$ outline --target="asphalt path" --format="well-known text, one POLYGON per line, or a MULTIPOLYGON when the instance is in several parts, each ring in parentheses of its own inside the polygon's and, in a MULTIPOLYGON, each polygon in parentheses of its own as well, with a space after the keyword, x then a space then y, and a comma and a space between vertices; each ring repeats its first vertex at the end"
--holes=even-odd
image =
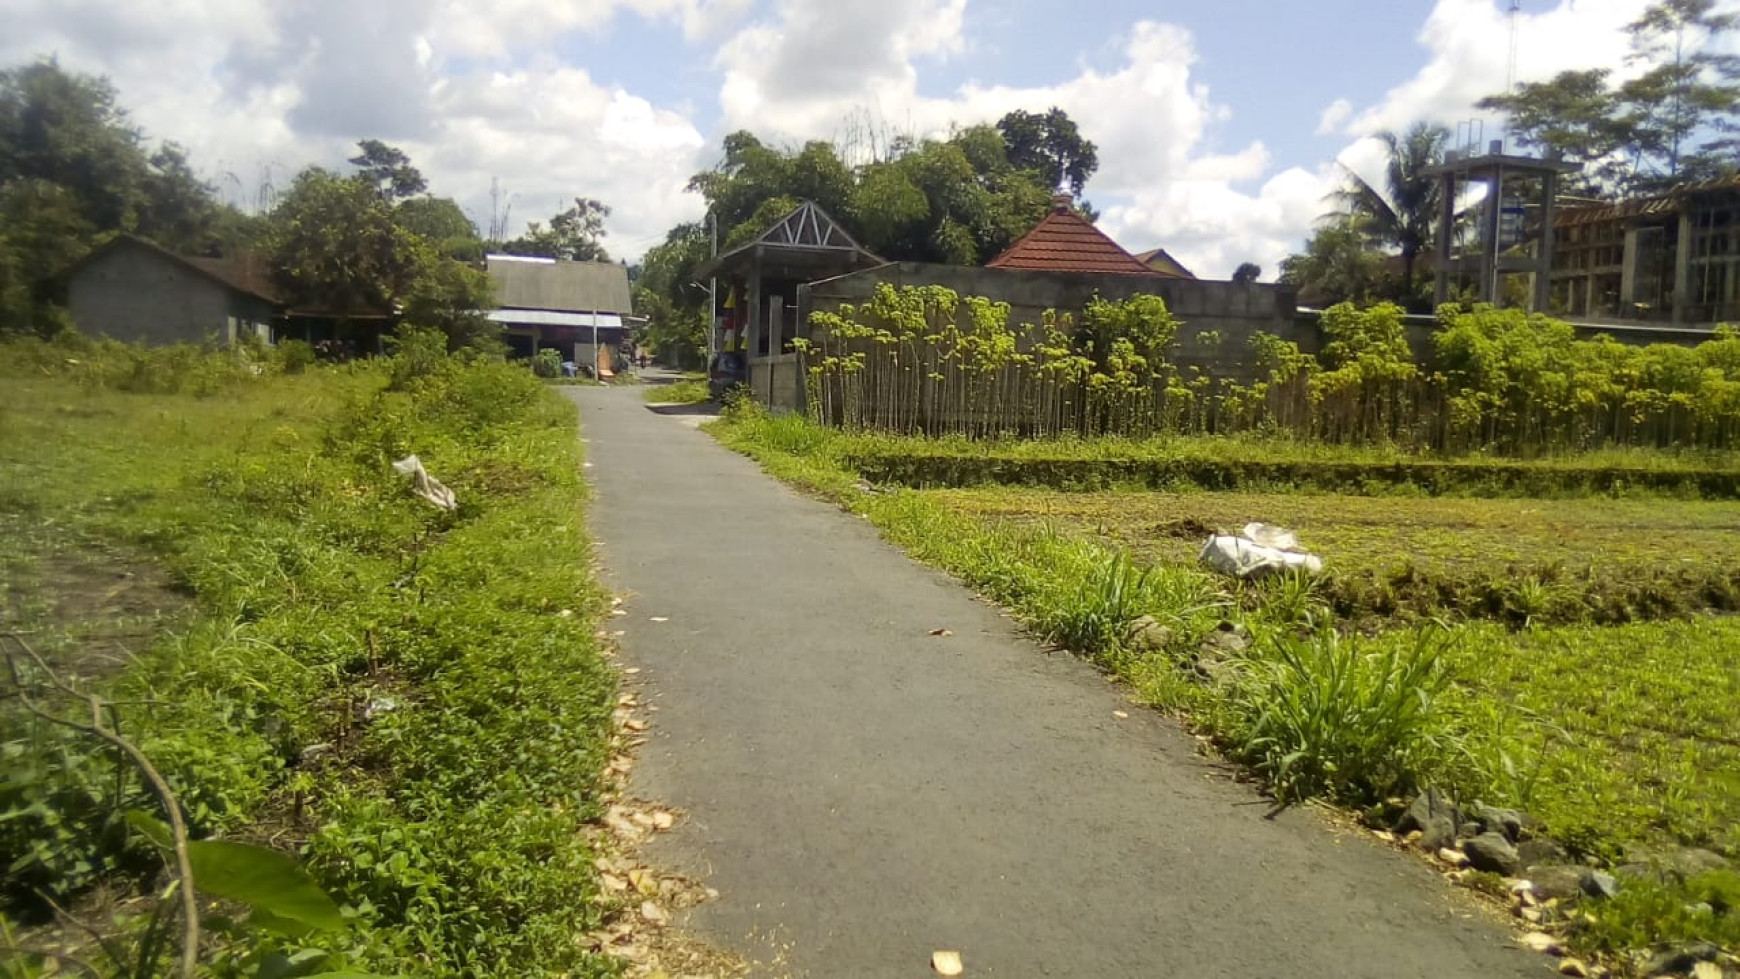
POLYGON ((969 976, 1167 977, 1204 976, 1466 979, 1550 974, 1545 959, 1508 947, 1506 932, 1421 864, 1301 809, 1270 819, 1258 794, 1197 754, 1187 732, 1140 707, 1088 665, 1024 638, 1016 624, 947 576, 911 561, 859 518, 790 490, 694 427, 693 409, 648 409, 638 388, 567 388, 580 407, 594 497, 591 519, 608 583, 626 598, 621 655, 656 712, 630 787, 636 795, 681 809, 683 820, 654 844, 652 858, 715 887, 722 895, 685 915, 683 927, 764 964, 764 974, 821 977, 924 977, 934 950, 960 950, 969 976))

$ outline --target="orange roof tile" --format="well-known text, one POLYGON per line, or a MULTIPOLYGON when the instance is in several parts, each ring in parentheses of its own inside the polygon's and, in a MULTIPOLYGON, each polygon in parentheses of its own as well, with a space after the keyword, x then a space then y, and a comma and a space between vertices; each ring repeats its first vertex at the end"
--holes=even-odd
POLYGON ((986 264, 990 268, 1091 273, 1111 273, 1155 276, 1156 272, 1130 254, 1073 210, 1068 197, 1060 196, 1055 200, 1053 209, 1029 232, 1006 251, 986 264))

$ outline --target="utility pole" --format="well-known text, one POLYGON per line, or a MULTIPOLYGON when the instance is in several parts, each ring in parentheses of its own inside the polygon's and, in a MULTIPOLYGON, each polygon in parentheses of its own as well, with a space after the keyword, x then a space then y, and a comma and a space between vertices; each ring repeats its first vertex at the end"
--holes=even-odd
MULTIPOLYGON (((706 324, 706 345, 704 370, 710 371, 715 352, 718 310, 716 291, 717 280, 715 275, 709 277, 708 294, 709 300, 706 324)), ((710 229, 710 260, 718 258, 718 234, 716 214, 710 207, 706 218, 710 229)))

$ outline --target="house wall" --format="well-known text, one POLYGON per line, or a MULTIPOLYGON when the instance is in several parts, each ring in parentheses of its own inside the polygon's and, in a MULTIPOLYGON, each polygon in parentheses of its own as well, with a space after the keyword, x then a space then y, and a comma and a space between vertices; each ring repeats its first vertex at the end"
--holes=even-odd
POLYGON ((146 248, 123 247, 99 255, 76 270, 68 284, 69 310, 81 333, 158 346, 177 343, 231 342, 241 333, 250 333, 269 341, 273 310, 266 302, 227 287, 146 248))
POLYGON ((807 285, 800 292, 800 322, 807 324, 811 313, 867 300, 882 283, 900 286, 942 285, 962 295, 982 296, 1011 304, 1011 323, 1037 323, 1047 310, 1080 310, 1095 295, 1115 301, 1143 294, 1160 295, 1181 323, 1177 361, 1183 367, 1197 367, 1210 374, 1250 381, 1254 373, 1249 343, 1257 332, 1267 332, 1296 342, 1308 352, 1317 349, 1316 326, 1296 321, 1296 294, 1292 287, 1110 274, 1059 273, 900 263, 807 285))

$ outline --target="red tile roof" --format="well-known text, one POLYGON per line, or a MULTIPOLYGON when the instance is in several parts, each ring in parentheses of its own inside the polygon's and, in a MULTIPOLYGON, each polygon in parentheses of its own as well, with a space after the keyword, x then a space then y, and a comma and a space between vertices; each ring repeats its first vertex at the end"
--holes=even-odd
POLYGON ((986 264, 990 268, 1090 273, 1111 273, 1155 276, 1156 272, 1133 256, 1079 215, 1070 206, 1070 197, 1058 197, 1051 210, 1032 230, 1003 253, 986 264))

